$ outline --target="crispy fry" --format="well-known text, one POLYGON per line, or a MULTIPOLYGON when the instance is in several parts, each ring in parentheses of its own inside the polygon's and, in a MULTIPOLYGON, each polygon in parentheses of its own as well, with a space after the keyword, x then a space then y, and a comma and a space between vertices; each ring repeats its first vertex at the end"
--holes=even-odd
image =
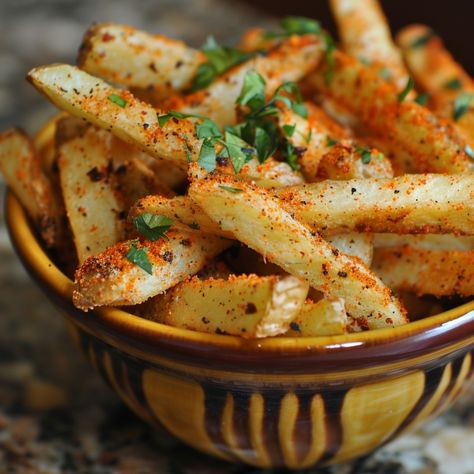
POLYGON ((474 237, 470 236, 459 236, 447 234, 425 234, 409 235, 387 234, 374 234, 374 247, 380 248, 397 247, 407 245, 414 248, 433 250, 460 250, 458 251, 474 250, 474 237))
POLYGON ((155 101, 165 98, 177 92, 189 88, 200 64, 206 60, 203 53, 187 46, 182 41, 174 40, 162 35, 152 35, 129 26, 110 23, 100 23, 92 26, 86 32, 79 52, 78 63, 79 67, 89 73, 116 84, 121 84, 136 90, 138 95, 145 93, 155 101))
MULTIPOLYGON (((474 93, 474 82, 467 72, 455 60, 445 48, 441 39, 433 33, 431 29, 422 25, 412 25, 403 29, 397 36, 398 43, 402 49, 406 61, 415 80, 430 96, 430 102, 438 114, 449 119, 455 119, 454 106, 456 99, 463 93, 474 93), (427 39, 419 44, 420 38, 427 39)), ((474 111, 470 106, 461 117, 456 120, 456 126, 474 148, 474 111)))
POLYGON ((361 121, 375 133, 396 141, 409 153, 413 160, 412 168, 418 172, 454 173, 471 172, 474 168, 474 162, 465 151, 466 143, 456 133, 452 124, 440 120, 424 107, 409 101, 400 102, 397 90, 393 85, 384 80, 371 68, 360 63, 355 59, 336 50, 334 57, 333 77, 331 81, 326 80, 327 65, 308 76, 308 82, 334 99, 359 117, 361 121))
POLYGON ((378 0, 331 0, 330 4, 333 15, 338 25, 339 34, 342 40, 344 52, 358 58, 363 62, 373 64, 379 68, 382 75, 395 85, 399 91, 403 90, 409 77, 400 52, 393 42, 389 26, 378 0))
POLYGON ((367 232, 424 233, 450 233, 472 235, 474 231, 474 175, 470 174, 454 175, 406 175, 390 179, 369 179, 342 181, 326 181, 294 187, 285 188, 278 193, 279 198, 286 203, 286 208, 298 219, 324 232, 349 232, 354 231, 367 232))
POLYGON ((330 336, 344 334, 347 332, 346 328, 348 324, 347 313, 346 313, 343 300, 338 298, 326 298, 314 303, 309 301, 304 304, 297 316, 292 322, 291 328, 286 334, 287 336, 298 337, 330 336))
POLYGON ((24 132, 17 129, 10 129, 0 134, 0 169, 6 181, 37 226, 47 246, 52 247, 56 246, 61 238, 61 206, 56 200, 50 183, 42 171, 40 160, 34 149, 31 141, 24 132))
POLYGON ((229 242, 218 237, 172 229, 168 233, 169 240, 163 238, 154 242, 143 240, 136 245, 138 249, 146 249, 147 257, 152 266, 152 275, 148 273, 126 257, 131 248, 132 242, 128 241, 117 244, 96 256, 90 257, 80 266, 76 273, 73 301, 77 307, 86 311, 96 306, 117 305, 130 305, 142 303, 151 297, 161 293, 196 273, 211 259, 229 246, 229 242))
POLYGON ((271 95, 281 83, 289 81, 298 81, 319 64, 324 52, 324 46, 320 37, 311 35, 293 36, 281 42, 265 56, 257 56, 233 68, 214 81, 208 88, 186 96, 172 98, 164 103, 165 108, 193 114, 199 114, 209 117, 221 126, 235 124, 237 120, 235 104, 237 99, 240 94, 246 73, 251 70, 258 72, 266 81, 266 93, 271 95))
MULTIPOLYGON (((111 136, 107 132, 86 126, 84 131, 84 123, 79 120, 78 134, 70 137, 63 131, 62 141, 58 145, 58 163, 62 192, 73 235, 79 263, 83 262, 89 256, 96 255, 124 238, 123 203, 118 191, 116 181, 111 164, 111 156, 110 152, 111 136)), ((66 118, 60 123, 59 128, 72 127, 77 124, 78 120, 74 118, 66 118)))
POLYGON ((395 289, 409 291, 419 295, 430 294, 438 297, 456 294, 462 296, 472 296, 474 292, 474 251, 447 251, 431 250, 405 246, 401 247, 375 249, 373 268, 387 285, 395 289))
POLYGON ((238 181, 229 176, 199 176, 198 168, 192 167, 195 174, 189 192, 191 197, 226 231, 233 233, 236 238, 260 253, 271 262, 277 264, 296 277, 306 279, 311 286, 325 293, 344 298, 348 312, 355 317, 363 317, 368 319, 371 328, 400 325, 405 322, 404 312, 390 292, 365 265, 342 254, 316 234, 294 219, 281 206, 277 200, 264 190, 238 181), (239 190, 231 192, 227 188, 239 190))
POLYGON ((34 69, 28 74, 28 78, 36 88, 45 94, 54 104, 72 114, 88 121, 95 125, 110 131, 118 137, 159 159, 171 161, 185 169, 189 158, 194 161, 198 159, 201 142, 196 136, 195 127, 192 121, 187 119, 177 119, 171 121, 162 129, 157 120, 157 115, 161 112, 135 98, 130 92, 117 89, 112 87, 103 81, 69 65, 52 65, 34 69))
POLYGON ((227 279, 213 279, 201 280, 195 277, 177 285, 164 295, 150 300, 142 314, 149 319, 173 326, 210 333, 237 335, 246 338, 257 338, 280 335, 286 332, 290 324, 302 307, 308 292, 308 283, 292 276, 277 277, 271 276, 241 275, 243 276, 232 276, 227 279))

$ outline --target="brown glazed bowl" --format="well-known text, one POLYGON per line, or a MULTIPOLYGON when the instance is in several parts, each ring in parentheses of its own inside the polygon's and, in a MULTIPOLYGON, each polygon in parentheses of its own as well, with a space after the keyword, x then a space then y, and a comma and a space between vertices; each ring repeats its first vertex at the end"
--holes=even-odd
POLYGON ((55 265, 43 250, 16 198, 9 192, 6 203, 6 218, 12 241, 20 258, 33 278, 64 314, 72 337, 93 366, 133 411, 151 424, 163 427, 185 443, 201 451, 226 460, 260 466, 299 468, 345 461, 368 453, 450 406, 474 376, 474 302, 402 327, 333 337, 303 338, 271 338, 264 340, 246 340, 232 336, 204 334, 166 326, 140 318, 119 309, 105 308, 84 314, 71 304, 72 283, 55 265))

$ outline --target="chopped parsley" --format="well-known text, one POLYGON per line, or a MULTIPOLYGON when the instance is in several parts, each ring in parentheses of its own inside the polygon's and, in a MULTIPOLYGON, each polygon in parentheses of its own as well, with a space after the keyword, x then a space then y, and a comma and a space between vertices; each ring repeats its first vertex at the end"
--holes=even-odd
POLYGON ((363 147, 358 147, 357 146, 356 151, 361 154, 361 160, 363 164, 368 164, 371 162, 372 154, 371 150, 363 147))
POLYGON ((444 84, 444 88, 446 89, 453 90, 458 90, 462 88, 462 82, 461 80, 457 78, 454 78, 449 81, 448 81, 444 84))
POLYGON ((160 127, 163 128, 171 118, 181 119, 192 118, 206 118, 201 115, 193 114, 180 113, 182 112, 180 112, 175 110, 171 110, 167 113, 162 115, 157 114, 157 116, 158 122, 160 127))
POLYGON ((241 189, 232 187, 223 185, 219 185, 218 187, 226 191, 233 193, 240 193, 245 192, 241 189))
POLYGON ((292 143, 287 140, 286 139, 282 147, 282 154, 285 159, 286 162, 288 163, 292 170, 296 171, 300 169, 300 167, 298 163, 298 155, 297 150, 292 143))
POLYGON ((163 238, 169 239, 166 233, 169 229, 173 223, 173 220, 166 216, 162 215, 158 215, 147 213, 145 213, 140 215, 133 220, 135 226, 139 233, 149 240, 154 241, 163 238))
POLYGON ((453 111, 453 120, 457 121, 469 110, 473 97, 473 93, 462 92, 458 96, 454 102, 453 111))
POLYGON ((430 99, 430 94, 426 92, 424 92, 420 94, 415 98, 415 102, 419 104, 420 105, 425 106, 428 102, 430 99))
POLYGON ((297 35, 314 34, 319 35, 321 32, 321 26, 319 21, 308 18, 296 16, 289 16, 284 18, 280 21, 280 25, 283 31, 278 33, 268 31, 264 33, 264 39, 280 39, 288 37, 292 35, 297 35))
POLYGON ((332 147, 336 145, 338 142, 338 141, 329 136, 327 136, 327 143, 326 143, 328 147, 332 147))
POLYGON ((123 98, 120 96, 116 94, 112 94, 108 96, 108 100, 113 103, 121 107, 121 108, 125 108, 128 102, 123 98))
POLYGON ((296 124, 290 125, 286 124, 288 125, 283 125, 282 128, 284 132, 287 137, 292 137, 294 134, 296 128, 296 124))
POLYGON ((148 247, 137 248, 138 239, 135 239, 130 242, 130 248, 126 256, 127 259, 138 266, 146 272, 151 275, 153 274, 153 268, 151 263, 148 258, 148 247))
POLYGON ((328 85, 331 83, 334 76, 336 63, 334 54, 336 50, 336 44, 333 39, 332 36, 325 32, 324 31, 323 36, 325 43, 325 59, 327 68, 324 73, 324 77, 326 85, 328 85))
POLYGON ((474 160, 474 151, 469 144, 465 146, 465 150, 464 150, 469 157, 474 160))
POLYGON ((408 95, 414 87, 414 81, 410 76, 407 81, 407 83, 405 87, 400 93, 398 96, 398 100, 400 103, 403 102, 408 95))
POLYGON ((243 52, 235 48, 222 46, 218 44, 213 37, 209 37, 201 49, 207 58, 207 62, 200 65, 194 78, 191 90, 195 91, 206 87, 212 83, 216 77, 233 67, 251 58, 256 53, 251 53, 243 52))
POLYGON ((415 39, 411 44, 411 48, 418 48, 422 47, 428 43, 432 38, 436 36, 436 34, 433 30, 429 30, 427 33, 415 39))

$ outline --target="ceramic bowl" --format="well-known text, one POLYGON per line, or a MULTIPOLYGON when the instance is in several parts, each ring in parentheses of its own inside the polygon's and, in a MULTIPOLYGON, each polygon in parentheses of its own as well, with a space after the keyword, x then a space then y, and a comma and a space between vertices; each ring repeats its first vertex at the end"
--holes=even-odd
POLYGON ((187 444, 198 450, 229 461, 242 462, 257 466, 300 468, 334 463, 365 455, 415 426, 449 407, 474 377, 474 302, 401 327, 333 337, 303 338, 272 338, 264 340, 246 340, 232 336, 204 334, 166 326, 140 318, 119 309, 105 308, 86 313, 75 308, 71 302, 72 283, 55 265, 43 250, 23 210, 10 192, 6 201, 6 218, 12 241, 19 256, 32 277, 65 316, 71 335, 91 364, 134 412, 151 424, 162 427, 187 444))

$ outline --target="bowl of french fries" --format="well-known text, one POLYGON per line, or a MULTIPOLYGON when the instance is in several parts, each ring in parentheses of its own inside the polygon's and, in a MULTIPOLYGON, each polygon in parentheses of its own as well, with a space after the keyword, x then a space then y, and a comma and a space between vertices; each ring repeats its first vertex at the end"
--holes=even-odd
POLYGON ((473 378, 474 318, 474 135, 474 83, 430 28, 419 25, 405 27, 393 41, 384 13, 375 0, 331 0, 331 7, 339 29, 339 44, 314 19, 286 17, 277 31, 247 30, 237 48, 219 45, 211 36, 199 51, 177 40, 112 23, 95 24, 85 34, 76 66, 58 63, 30 70, 28 80, 62 111, 31 138, 17 128, 0 133, 0 170, 8 183, 6 218, 12 241, 27 270, 64 314, 71 336, 95 368, 136 414, 200 451, 231 461, 266 467, 302 468, 345 461, 368 453, 450 406, 473 378))

